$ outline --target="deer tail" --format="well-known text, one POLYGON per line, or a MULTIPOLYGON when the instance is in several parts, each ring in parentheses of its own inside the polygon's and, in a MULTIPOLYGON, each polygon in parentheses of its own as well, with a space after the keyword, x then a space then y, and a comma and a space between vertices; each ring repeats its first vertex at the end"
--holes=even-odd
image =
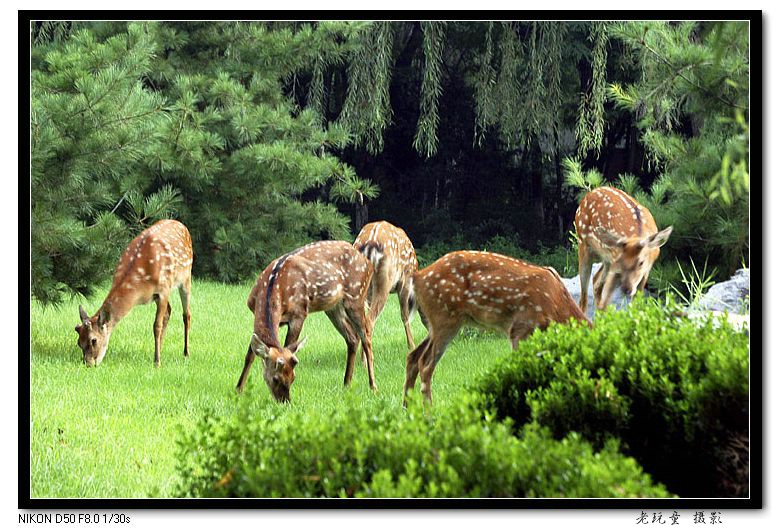
POLYGON ((373 241, 369 241, 359 247, 359 251, 370 261, 374 268, 374 271, 378 269, 381 262, 384 257, 382 245, 373 241))

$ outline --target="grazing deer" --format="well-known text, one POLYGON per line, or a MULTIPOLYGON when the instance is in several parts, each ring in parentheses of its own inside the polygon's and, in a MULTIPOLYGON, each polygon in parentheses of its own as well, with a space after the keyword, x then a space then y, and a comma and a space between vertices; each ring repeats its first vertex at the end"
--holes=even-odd
POLYGON ((421 379, 421 390, 426 400, 431 401, 431 381, 434 369, 448 345, 463 324, 474 323, 497 331, 509 337, 513 349, 537 328, 545 329, 552 321, 565 322, 572 318, 590 323, 569 293, 555 270, 550 267, 541 267, 495 253, 471 251, 458 251, 447 254, 431 265, 417 272, 414 277, 415 298, 427 317, 429 334, 407 357, 404 397, 414 386, 418 373, 421 379))
POLYGON ((599 187, 587 193, 580 203, 575 215, 575 226, 579 243, 579 274, 581 285, 580 309, 585 313, 588 305, 588 288, 592 265, 597 259, 603 263, 594 276, 594 298, 597 310, 603 310, 611 299, 618 284, 626 296, 633 298, 637 290, 644 290, 651 269, 660 252, 660 247, 665 244, 672 232, 672 225, 659 232, 651 213, 625 192, 611 187, 599 187))
POLYGON ((295 379, 294 367, 298 364, 297 352, 301 350, 306 340, 298 341, 304 321, 309 313, 323 310, 347 343, 347 364, 344 379, 345 386, 351 382, 358 342, 362 343, 362 349, 367 359, 369 384, 372 390, 376 390, 370 328, 365 317, 365 303, 373 271, 367 259, 349 243, 344 241, 320 241, 301 247, 272 261, 260 275, 249 296, 247 305, 254 315, 254 330, 236 390, 242 392, 255 356, 261 356, 264 361, 264 380, 277 401, 290 401, 290 387, 295 379), (280 324, 287 324, 288 328, 284 346, 279 343, 278 330, 280 324))
POLYGON ((193 261, 192 243, 189 231, 182 223, 174 220, 162 220, 141 232, 129 245, 121 257, 117 266, 110 291, 96 314, 90 317, 81 305, 78 313, 82 323, 74 328, 79 335, 78 343, 83 352, 85 363, 89 366, 99 365, 105 356, 112 331, 121 320, 134 306, 155 301, 158 306, 153 328, 155 343, 155 367, 160 367, 160 353, 165 332, 171 312, 169 297, 172 290, 178 287, 183 309, 184 333, 184 356, 189 357, 189 350, 191 269, 193 261))
POLYGON ((354 245, 375 266, 370 288, 368 322, 372 331, 376 320, 381 313, 391 292, 398 293, 401 316, 409 349, 413 349, 415 345, 410 326, 410 321, 413 274, 418 270, 418 263, 415 251, 410 240, 403 230, 385 221, 380 221, 365 225, 358 235, 354 245))

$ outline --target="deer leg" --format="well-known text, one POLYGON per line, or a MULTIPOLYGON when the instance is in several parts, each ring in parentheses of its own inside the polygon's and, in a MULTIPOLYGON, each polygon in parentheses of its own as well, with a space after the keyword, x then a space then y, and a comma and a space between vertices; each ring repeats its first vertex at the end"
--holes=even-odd
POLYGON ((581 288, 579 304, 583 313, 586 313, 588 305, 588 293, 592 264, 592 260, 589 249, 586 242, 580 239, 578 252, 580 284, 581 288))
POLYGON ((431 384, 433 372, 437 363, 442 357, 448 345, 460 328, 462 321, 459 317, 448 315, 445 310, 431 315, 429 335, 420 346, 407 356, 407 383, 405 392, 413 387, 417 372, 419 372, 421 383, 421 391, 425 400, 431 403, 431 384), (413 368, 415 363, 417 367, 413 368))
POLYGON ((372 390, 376 391, 377 387, 375 381, 373 359, 373 353, 371 339, 371 329, 363 310, 362 303, 354 304, 343 303, 343 306, 348 320, 352 327, 353 332, 360 338, 363 354, 367 360, 369 385, 372 390))
POLYGON ((247 352, 245 359, 244 367, 240 376, 236 389, 238 393, 242 392, 246 383, 251 367, 256 355, 252 350, 251 345, 250 345, 247 352))
POLYGON ((597 310, 603 310, 612 298, 613 294, 618 285, 619 276, 615 273, 605 273, 606 279, 603 280, 603 291, 600 300, 597 300, 597 310))
POLYGON ((594 300, 597 305, 599 304, 603 295, 603 291, 606 279, 609 275, 610 267, 608 262, 603 262, 601 266, 594 276, 593 282, 594 294, 594 300))
POLYGON ((170 307, 167 298, 163 298, 159 296, 156 298, 157 310, 153 329, 155 341, 155 355, 154 359, 155 367, 160 367, 160 354, 163 342, 164 333, 170 314, 170 307))
POLYGON ((372 292, 367 319, 373 330, 374 324, 383 310, 389 297, 390 289, 387 280, 383 275, 378 274, 374 276, 372 287, 372 292))
POLYGON ((637 289, 637 291, 643 291, 645 288, 649 278, 649 272, 644 275, 642 279, 639 283, 637 289))
POLYGON ((190 300, 191 278, 188 277, 186 281, 179 287, 179 291, 183 310, 184 336, 184 357, 189 357, 189 337, 191 317, 190 308, 190 300))
POLYGON ((407 282, 403 283, 398 293, 402 321, 403 323, 407 341, 407 346, 409 350, 414 349, 415 345, 410 326, 410 312, 411 290, 411 277, 407 282))
POLYGON ((419 367, 420 361, 425 355, 430 343, 430 334, 413 350, 407 354, 406 373, 406 377, 403 395, 403 405, 406 406, 406 397, 409 390, 413 389, 419 372, 419 367))
POLYGON ((532 333, 535 328, 534 326, 528 324, 525 319, 517 319, 513 324, 510 330, 509 335, 513 350, 516 350, 520 341, 528 337, 532 333))
POLYGON ((446 328, 444 333, 432 339, 430 345, 425 354, 420 360, 419 365, 421 384, 421 391, 425 401, 432 405, 432 376, 436 366, 443 356, 446 349, 450 342, 457 332, 461 325, 456 325, 446 328))
MULTIPOLYGON (((369 333, 373 336, 373 331, 375 323, 385 306, 388 298, 390 289, 385 276, 380 273, 374 275, 372 279, 369 291, 369 306, 366 318, 369 333)), ((361 357, 363 363, 365 364, 367 359, 364 350, 361 357)))
POLYGON ((356 353, 359 340, 352 331, 347 321, 343 307, 340 304, 337 308, 326 311, 326 314, 334 326, 344 339, 347 345, 347 365, 344 378, 344 386, 348 385, 351 381, 353 374, 356 353))
POLYGON ((423 312, 420 307, 417 307, 417 311, 419 315, 421 321, 425 327, 425 328, 429 330, 430 328, 428 319, 423 312))
POLYGON ((302 316, 291 316, 288 325, 287 333, 285 338, 284 347, 287 347, 291 344, 295 343, 299 338, 303 325, 306 315, 302 316))

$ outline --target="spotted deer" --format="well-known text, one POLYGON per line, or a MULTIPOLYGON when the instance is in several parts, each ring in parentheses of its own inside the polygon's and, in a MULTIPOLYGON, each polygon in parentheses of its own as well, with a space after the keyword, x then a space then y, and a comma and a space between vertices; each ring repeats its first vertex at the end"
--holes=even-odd
POLYGON ((427 316, 429 334, 407 357, 404 396, 413 388, 419 373, 421 381, 421 390, 426 400, 431 401, 431 380, 436 365, 462 325, 474 323, 499 332, 509 337, 513 349, 537 328, 544 329, 552 322, 567 322, 570 318, 590 324, 565 287, 557 272, 552 267, 541 267, 495 253, 472 251, 457 251, 445 255, 431 265, 417 272, 414 277, 415 300, 427 316))
POLYGON ((611 299, 618 285, 626 296, 633 298, 637 291, 645 288, 652 266, 660 254, 660 247, 667 242, 673 228, 670 226, 659 232, 651 212, 626 193, 611 187, 599 187, 587 193, 580 203, 575 215, 575 227, 579 243, 579 274, 581 286, 580 309, 587 312, 588 300, 588 289, 592 265, 597 260, 603 263, 593 278, 595 304, 598 310, 603 310, 611 299))
POLYGON ((366 224, 357 236, 354 246, 373 264, 374 272, 369 291, 369 310, 367 318, 372 331, 377 319, 383 310, 391 292, 398 294, 401 316, 409 349, 413 349, 415 345, 410 326, 413 274, 418 270, 418 262, 414 248, 404 230, 384 221, 366 224))
POLYGON ((347 361, 344 384, 351 382, 358 343, 362 343, 362 350, 367 359, 369 385, 372 390, 376 390, 370 329, 365 314, 365 303, 373 271, 367 259, 349 243, 344 241, 320 241, 301 247, 272 261, 259 276, 248 298, 247 305, 254 315, 254 330, 236 390, 241 393, 246 383, 255 356, 260 356, 264 362, 263 377, 274 398, 282 402, 290 400, 290 388, 295 378, 294 370, 299 361, 297 355, 307 339, 298 340, 307 314, 323 310, 347 343, 347 361), (281 324, 286 324, 288 328, 283 347, 279 341, 278 330, 281 324))
POLYGON ((120 258, 109 293, 95 315, 91 316, 79 305, 79 316, 82 323, 75 327, 85 363, 89 366, 99 365, 105 356, 112 331, 134 306, 156 301, 157 309, 153 329, 155 344, 154 362, 156 367, 160 367, 160 354, 164 336, 171 312, 169 297, 172 289, 179 288, 183 311, 184 331, 184 356, 189 357, 190 306, 191 272, 193 260, 192 242, 188 229, 180 222, 173 220, 162 220, 141 232, 129 245, 120 258))

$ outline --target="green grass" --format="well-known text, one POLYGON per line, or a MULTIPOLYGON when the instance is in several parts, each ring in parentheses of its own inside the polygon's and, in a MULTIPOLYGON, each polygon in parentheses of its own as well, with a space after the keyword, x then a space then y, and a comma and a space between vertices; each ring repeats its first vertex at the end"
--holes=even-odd
MULTIPOLYGON (((322 312, 310 315, 301 334, 310 338, 300 355, 290 405, 275 403, 262 379, 260 362, 256 362, 243 395, 234 392, 251 335, 253 318, 245 303, 251 284, 231 285, 195 280, 192 291, 191 358, 183 358, 183 327, 178 294, 172 297, 173 310, 161 356, 162 368, 153 367, 154 343, 152 333, 155 305, 138 306, 115 328, 104 362, 97 368, 85 368, 73 328, 78 322, 78 299, 54 308, 31 303, 31 364, 30 427, 31 497, 171 497, 176 480, 176 442, 180 434, 207 413, 217 416, 232 415, 245 405, 258 417, 299 407, 316 414, 337 407, 382 400, 400 407, 407 349, 396 296, 392 295, 376 326, 374 337, 375 369, 378 394, 369 391, 365 366, 357 362, 351 387, 342 387, 347 351, 343 340, 322 312)), ((443 402, 486 370, 498 352, 509 349, 509 341, 497 335, 469 332, 452 341, 433 378, 433 402, 443 402)), ((90 315, 98 308, 108 288, 83 303, 90 315)), ((417 344, 427 334, 417 317, 412 324, 417 344)))

